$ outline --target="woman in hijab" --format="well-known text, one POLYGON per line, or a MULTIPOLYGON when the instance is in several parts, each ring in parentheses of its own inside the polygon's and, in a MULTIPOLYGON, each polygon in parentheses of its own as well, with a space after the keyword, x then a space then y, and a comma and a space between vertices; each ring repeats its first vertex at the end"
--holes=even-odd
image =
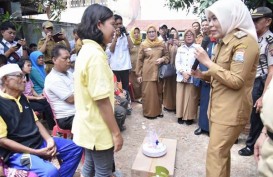
POLYGON ((149 26, 147 29, 147 38, 141 43, 138 56, 137 67, 136 72, 138 76, 138 80, 142 85, 142 101, 143 113, 144 117, 148 118, 152 118, 163 117, 162 110, 162 91, 163 93, 162 80, 158 76, 159 66, 164 63, 169 63, 169 56, 168 51, 162 41, 158 39, 157 34, 156 28, 153 26, 149 26))
MULTIPOLYGON (((163 102, 164 110, 169 111, 175 111, 176 109, 176 73, 175 75, 168 77, 164 79, 163 90, 164 90, 163 95, 163 102)), ((170 37, 167 44, 167 48, 169 52, 170 59, 170 63, 175 69, 175 59, 178 47, 180 45, 179 40, 179 36, 177 31, 175 28, 171 28, 170 34, 169 35, 170 37)))
POLYGON ((129 79, 133 86, 134 95, 134 99, 138 101, 140 101, 141 95, 141 85, 137 80, 136 69, 136 65, 138 57, 138 53, 140 45, 142 41, 142 37, 140 31, 141 30, 137 27, 135 27, 131 30, 130 35, 131 39, 133 44, 133 46, 130 50, 130 55, 132 66, 131 73, 130 71, 129 79))
POLYGON ((32 66, 32 69, 30 74, 30 78, 32 81, 34 85, 34 87, 33 87, 37 94, 40 95, 42 94, 44 87, 44 83, 46 75, 46 73, 44 67, 45 65, 44 60, 44 56, 42 52, 38 51, 35 51, 30 54, 30 58, 32 66))
POLYGON ((205 10, 209 22, 210 32, 213 37, 220 41, 215 48, 211 61, 202 47, 196 48, 195 57, 204 65, 209 69, 203 73, 199 71, 192 71, 192 75, 211 82, 211 86, 210 103, 208 113, 210 128, 210 139, 207 152, 206 169, 206 177, 230 177, 230 150, 233 145, 248 122, 252 108, 252 97, 251 93, 255 77, 259 54, 256 31, 249 11, 243 2, 239 0, 219 0, 205 10))
POLYGON ((185 123, 190 126, 197 117, 197 112, 199 96, 199 89, 193 83, 193 78, 191 75, 191 69, 193 64, 195 60, 194 54, 195 48, 201 46, 195 43, 195 39, 196 37, 194 29, 189 29, 185 31, 184 38, 184 44, 178 48, 175 60, 175 64, 177 72, 177 76, 176 81, 177 81, 176 104, 176 115, 179 124, 185 123))

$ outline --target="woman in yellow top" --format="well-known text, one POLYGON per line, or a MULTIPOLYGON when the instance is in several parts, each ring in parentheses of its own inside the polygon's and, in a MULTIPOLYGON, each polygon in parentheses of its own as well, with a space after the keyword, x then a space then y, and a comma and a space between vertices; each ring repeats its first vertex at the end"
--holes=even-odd
POLYGON ((158 39, 157 34, 156 28, 153 26, 149 26, 147 29, 147 36, 146 40, 141 43, 138 56, 137 67, 136 72, 138 76, 138 80, 142 85, 142 101, 143 113, 144 117, 151 118, 163 117, 162 110, 162 103, 163 81, 158 77, 159 67, 161 64, 169 62, 169 55, 164 43, 158 39))
POLYGON ((78 28, 78 35, 83 43, 82 47, 78 55, 78 59, 75 64, 74 80, 75 88, 75 104, 76 112, 73 123, 72 129, 73 135, 73 139, 76 144, 85 148, 85 162, 82 171, 82 176, 86 177, 90 176, 103 177, 110 177, 112 173, 113 157, 113 153, 118 151, 122 148, 123 140, 118 126, 115 119, 113 110, 114 106, 114 90, 113 73, 108 64, 107 56, 105 52, 106 45, 111 42, 115 32, 113 12, 109 8, 97 4, 93 4, 86 9, 78 28))
POLYGON ((141 97, 141 84, 137 81, 136 68, 137 61, 138 57, 138 53, 140 45, 142 41, 142 37, 140 31, 141 30, 137 27, 133 27, 130 33, 130 36, 133 44, 133 46, 130 50, 130 55, 132 67, 129 77, 129 79, 131 83, 133 86, 134 94, 134 98, 135 100, 139 100, 141 97))

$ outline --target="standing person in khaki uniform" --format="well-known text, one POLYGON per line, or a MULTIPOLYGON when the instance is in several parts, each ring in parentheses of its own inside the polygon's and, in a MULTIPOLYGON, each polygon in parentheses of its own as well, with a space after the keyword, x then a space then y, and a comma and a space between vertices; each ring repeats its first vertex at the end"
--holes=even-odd
POLYGON ((133 87, 134 95, 134 99, 139 102, 141 98, 141 85, 137 80, 138 76, 136 74, 136 66, 138 57, 138 53, 140 46, 140 45, 142 41, 142 37, 140 33, 140 29, 138 27, 134 27, 130 32, 130 36, 133 44, 133 46, 130 50, 130 55, 132 67, 131 71, 129 75, 129 81, 132 83, 133 87))
POLYGON ((196 48, 195 55, 200 62, 208 68, 207 72, 202 73, 199 71, 192 71, 193 75, 202 79, 210 80, 211 84, 211 88, 210 103, 208 113, 210 128, 210 139, 207 152, 206 169, 206 177, 230 177, 230 150, 248 121, 252 108, 252 96, 251 94, 256 72, 256 69, 258 64, 259 50, 256 31, 250 14, 244 3, 239 0, 220 0, 216 2, 205 11, 209 22, 211 36, 219 40, 219 42, 215 48, 211 61, 205 50, 200 47, 196 48))
POLYGON ((167 50, 163 41, 158 39, 157 34, 156 28, 153 26, 149 26, 147 29, 147 38, 140 46, 138 57, 137 66, 136 72, 138 76, 138 80, 142 85, 142 101, 143 113, 144 117, 151 118, 163 117, 162 110, 162 102, 163 82, 158 76, 159 68, 160 64, 167 63, 169 62, 169 54, 167 50))
MULTIPOLYGON (((164 110, 167 111, 176 111, 176 73, 175 75, 168 77, 164 79, 163 90, 163 102, 164 110)), ((169 52, 170 62, 170 63, 175 69, 175 59, 178 47, 180 46, 179 40, 179 36, 177 31, 175 28, 171 28, 171 30, 169 36, 170 37, 167 43, 167 48, 169 52)))
POLYGON ((262 104, 263 102, 263 107, 260 115, 262 120, 264 124, 264 127, 260 135, 260 136, 255 145, 254 154, 255 159, 258 163, 258 173, 259 177, 268 177, 273 176, 273 118, 272 120, 273 114, 272 108, 273 102, 273 81, 271 80, 270 84, 269 84, 265 93, 263 97, 262 104))
POLYGON ((62 40, 58 42, 55 42, 52 36, 53 36, 53 24, 49 21, 47 21, 42 24, 43 31, 43 35, 44 37, 39 40, 38 43, 38 50, 44 53, 45 59, 46 69, 45 67, 46 73, 49 73, 54 65, 53 64, 51 56, 51 52, 53 48, 57 43, 65 45, 68 49, 70 52, 70 46, 69 42, 64 34, 63 34, 58 37, 62 40))

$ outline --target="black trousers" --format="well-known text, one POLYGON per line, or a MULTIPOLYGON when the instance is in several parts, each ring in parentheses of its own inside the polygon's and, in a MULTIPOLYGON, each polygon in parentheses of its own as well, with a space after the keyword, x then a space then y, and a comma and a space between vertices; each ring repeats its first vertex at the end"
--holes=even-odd
POLYGON ((36 112, 42 113, 47 122, 49 129, 52 130, 55 125, 54 117, 50 106, 46 99, 42 99, 38 100, 29 100, 31 108, 35 111, 38 111, 36 112))
MULTIPOLYGON (((256 113, 256 108, 253 107, 250 119, 250 125, 251 123, 250 130, 248 137, 246 141, 246 146, 253 150, 254 148, 255 143, 259 136, 263 128, 263 124, 261 119, 260 117, 260 113, 256 113)), ((252 90, 253 106, 255 103, 262 95, 264 87, 264 84, 262 78, 256 78, 254 83, 253 92, 252 90)))
POLYGON ((74 117, 74 115, 68 117, 57 119, 56 120, 57 122, 59 127, 62 129, 66 130, 70 130, 72 129, 72 125, 74 117))
POLYGON ((123 89, 127 91, 129 91, 129 70, 124 70, 120 71, 113 71, 117 78, 118 83, 119 82, 121 81, 123 89))

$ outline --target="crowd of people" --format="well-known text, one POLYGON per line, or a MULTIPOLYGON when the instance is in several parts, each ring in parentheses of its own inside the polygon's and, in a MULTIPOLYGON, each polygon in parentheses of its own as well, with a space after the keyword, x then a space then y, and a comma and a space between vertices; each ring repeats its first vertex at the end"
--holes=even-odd
POLYGON ((29 176, 73 176, 84 153, 84 162, 80 176, 111 177, 115 170, 114 153, 119 151, 123 145, 122 131, 126 130, 125 123, 126 117, 132 113, 131 101, 142 104, 143 116, 148 119, 164 118, 164 111, 174 112, 178 123, 190 126, 198 119, 198 128, 194 131, 194 135, 207 134, 210 138, 207 152, 206 177, 230 177, 230 150, 249 120, 251 125, 245 147, 237 152, 244 157, 255 154, 255 158, 259 163, 258 168, 259 176, 273 176, 271 158, 273 134, 272 112, 269 107, 272 102, 273 46, 273 33, 269 30, 273 16, 272 11, 266 7, 259 7, 250 13, 245 4, 238 0, 219 0, 205 10, 206 18, 192 24, 192 28, 185 30, 183 40, 179 39, 178 30, 165 24, 159 26, 149 25, 146 30, 146 39, 142 39, 140 27, 134 27, 129 31, 124 27, 122 17, 112 12, 109 8, 94 3, 85 10, 81 22, 73 32, 73 40, 69 42, 64 32, 53 36, 54 25, 49 21, 42 23, 43 37, 35 44, 31 44, 27 48, 27 41, 16 38, 15 26, 10 22, 3 22, 1 26, 0 59, 0 158, 10 168, 29 176), (54 137, 50 134, 54 126, 67 130, 72 130, 73 140, 54 137), (57 156, 61 167, 56 167, 50 162, 57 156), (40 123, 38 117, 46 120, 46 126, 40 123), (167 70, 162 68, 168 65, 167 70))

